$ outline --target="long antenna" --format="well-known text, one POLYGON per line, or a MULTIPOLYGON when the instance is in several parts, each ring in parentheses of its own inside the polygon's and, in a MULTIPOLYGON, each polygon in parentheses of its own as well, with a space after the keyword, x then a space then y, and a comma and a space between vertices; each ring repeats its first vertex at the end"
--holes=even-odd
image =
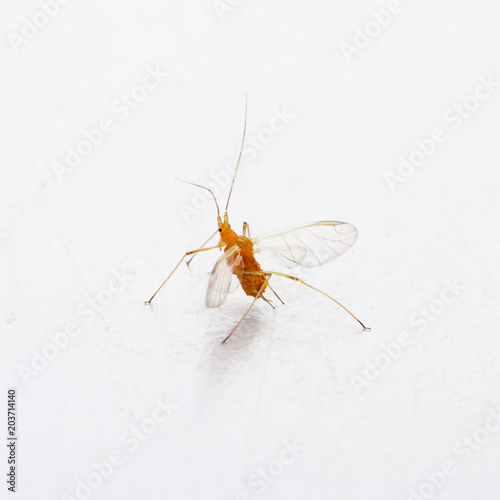
POLYGON ((247 94, 245 94, 245 115, 244 126, 243 137, 238 159, 234 175, 232 181, 225 209, 225 213, 227 213, 228 207, 232 192, 235 180, 242 154, 243 150, 246 132, 247 116, 247 94))
POLYGON ((213 192, 208 188, 204 186, 194 183, 177 178, 175 178, 175 180, 189 184, 206 190, 211 194, 215 202, 217 209, 218 217, 220 217, 220 213, 219 208, 216 197, 215 196, 213 192))

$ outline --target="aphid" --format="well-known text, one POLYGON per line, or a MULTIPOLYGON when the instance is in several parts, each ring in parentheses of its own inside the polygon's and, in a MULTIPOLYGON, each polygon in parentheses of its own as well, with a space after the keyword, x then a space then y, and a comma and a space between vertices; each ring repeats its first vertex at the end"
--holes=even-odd
POLYGON ((349 223, 333 221, 322 221, 297 225, 255 238, 251 238, 248 223, 243 223, 243 235, 239 236, 230 226, 228 216, 228 208, 245 141, 247 113, 245 108, 245 122, 242 142, 223 217, 221 218, 217 200, 214 194, 209 188, 189 182, 188 183, 210 192, 216 204, 218 230, 198 249, 186 252, 179 262, 146 304, 150 304, 156 295, 179 267, 186 257, 192 256, 188 264, 197 253, 216 249, 225 250, 214 266, 209 282, 206 297, 206 307, 219 307, 225 300, 229 292, 234 289, 234 275, 238 280, 245 293, 253 298, 252 303, 222 343, 230 337, 247 316, 257 300, 261 298, 274 308, 269 299, 264 296, 268 287, 280 301, 284 304, 268 282, 272 276, 287 278, 300 283, 322 294, 340 306, 356 320, 365 330, 369 330, 360 320, 338 301, 326 293, 305 282, 300 278, 279 272, 263 270, 254 255, 258 253, 271 255, 282 265, 289 268, 297 266, 312 267, 322 265, 347 251, 357 239, 357 229, 349 223), (205 247, 219 231, 221 240, 216 246, 205 247))

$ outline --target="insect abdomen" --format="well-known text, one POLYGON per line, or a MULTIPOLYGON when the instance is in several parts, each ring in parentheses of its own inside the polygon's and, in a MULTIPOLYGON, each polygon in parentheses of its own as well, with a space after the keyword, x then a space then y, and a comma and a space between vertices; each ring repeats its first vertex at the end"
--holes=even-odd
POLYGON ((245 274, 245 272, 261 272, 261 268, 259 264, 253 256, 242 256, 242 262, 238 271, 235 271, 242 287, 246 294, 255 297, 261 292, 262 294, 266 288, 265 284, 267 276, 258 274, 245 274))

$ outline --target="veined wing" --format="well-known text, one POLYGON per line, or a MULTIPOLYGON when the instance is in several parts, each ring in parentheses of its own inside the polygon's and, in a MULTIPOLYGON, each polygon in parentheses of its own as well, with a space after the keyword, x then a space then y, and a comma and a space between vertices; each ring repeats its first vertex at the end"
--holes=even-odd
POLYGON ((234 246, 229 249, 217 260, 210 277, 206 297, 206 307, 219 307, 225 300, 228 294, 236 288, 237 283, 234 283, 233 268, 243 260, 239 254, 239 247, 234 246))
POLYGON ((290 268, 299 265, 306 267, 319 266, 335 258, 351 248, 357 238, 357 231, 355 227, 348 223, 336 221, 319 221, 290 227, 252 239, 256 252, 260 252, 262 255, 269 254, 282 265, 290 268))

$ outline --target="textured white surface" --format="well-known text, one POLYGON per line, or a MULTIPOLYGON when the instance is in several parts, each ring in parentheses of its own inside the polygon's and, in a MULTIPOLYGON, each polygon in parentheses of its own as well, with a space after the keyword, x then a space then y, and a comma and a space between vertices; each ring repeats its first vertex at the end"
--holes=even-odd
MULTIPOLYGON (((220 20, 211 2, 109 1, 70 2, 16 53, 8 38, 39 10, 37 2, 6 2, 1 20, 0 221, 2 402, 9 386, 18 387, 19 431, 18 499, 85 498, 76 486, 115 451, 124 461, 90 496, 96 499, 353 499, 408 499, 445 460, 455 463, 454 473, 428 497, 450 500, 499 499, 500 432, 480 432, 492 409, 500 409, 499 263, 499 88, 454 130, 448 109, 473 94, 482 77, 500 79, 499 60, 498 2, 402 2, 402 11, 348 64, 340 47, 372 18, 370 12, 388 7, 385 2, 244 1, 220 20), (197 247, 216 227, 212 203, 188 218, 182 214, 200 192, 173 180, 176 176, 206 185, 237 157, 242 128, 245 90, 249 96, 248 134, 254 137, 284 109, 295 117, 265 145, 258 141, 242 163, 230 208, 230 219, 238 233, 245 219, 255 235, 309 220, 345 220, 356 225, 360 237, 351 251, 321 268, 304 272, 303 277, 342 301, 373 329, 362 333, 353 319, 320 295, 291 282, 273 279, 274 287, 287 303, 274 311, 261 302, 226 345, 219 344, 245 310, 250 300, 238 290, 216 311, 203 306, 207 275, 219 253, 199 255, 188 270, 183 264, 151 308, 142 305, 186 251, 197 247), (417 170, 391 191, 384 175, 439 126, 447 138, 417 170), (74 171, 58 180, 51 166, 106 117, 115 127, 74 171), (134 88, 155 65, 170 73, 128 114, 114 102, 134 88), (151 430, 159 397, 178 406, 137 449, 129 434, 141 423, 151 430), (404 337, 409 339, 385 369, 355 390, 368 365, 387 361, 384 350, 404 337), (52 338, 73 322, 79 330, 64 349, 54 352, 52 338), (24 378, 19 371, 35 362, 38 375, 24 378), (115 273, 121 273, 127 286, 114 294, 115 273), (470 460, 461 440, 474 435, 470 460), (45 366, 36 353, 55 354, 45 366), (112 300, 97 313, 92 312, 100 300, 112 300), (455 294, 446 288, 455 281, 461 289, 455 294), (286 446, 301 448, 294 460, 286 446), (421 319, 430 306, 433 321, 421 319), (257 476, 266 468, 270 483, 257 476), (443 293, 448 303, 435 302, 443 293)), ((223 201, 228 188, 216 190, 223 201)))

